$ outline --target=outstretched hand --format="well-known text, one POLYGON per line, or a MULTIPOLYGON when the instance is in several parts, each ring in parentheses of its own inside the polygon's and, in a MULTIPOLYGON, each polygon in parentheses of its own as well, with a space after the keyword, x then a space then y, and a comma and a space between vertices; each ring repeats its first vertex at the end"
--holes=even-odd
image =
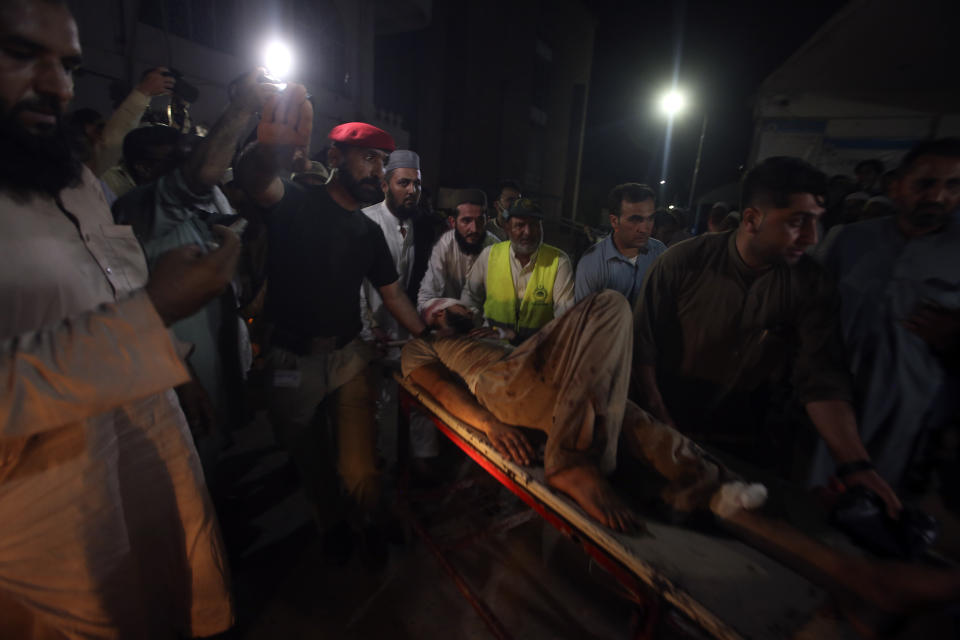
POLYGON ((169 74, 169 70, 165 67, 157 67, 144 75, 137 87, 138 90, 145 95, 152 98, 160 95, 169 95, 172 91, 176 81, 174 77, 169 74))
POLYGON ((276 146, 304 147, 308 146, 312 130, 313 112, 312 105, 307 98, 307 92, 303 85, 291 83, 282 92, 272 95, 266 99, 257 132, 258 142, 263 145, 276 146))
POLYGON ((228 87, 228 92, 231 103, 240 109, 247 112, 261 112, 269 100, 280 93, 280 87, 275 84, 260 81, 265 72, 264 67, 258 67, 233 80, 228 87))

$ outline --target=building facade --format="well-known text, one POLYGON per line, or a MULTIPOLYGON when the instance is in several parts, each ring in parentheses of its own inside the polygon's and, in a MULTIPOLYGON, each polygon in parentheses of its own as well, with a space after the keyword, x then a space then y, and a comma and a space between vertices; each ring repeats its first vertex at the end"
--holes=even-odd
MULTIPOLYGON (((251 0, 73 0, 69 3, 79 25, 85 68, 77 78, 75 106, 92 107, 107 115, 112 110, 111 85, 134 86, 145 69, 163 65, 177 70, 201 92, 190 111, 194 123, 212 125, 227 102, 227 84, 239 75, 263 63, 262 54, 267 42, 278 38, 289 45, 295 58, 289 80, 305 83, 312 97, 315 112, 313 149, 323 148, 328 129, 344 121, 365 120, 388 130, 403 147, 409 144, 409 133, 398 115, 378 108, 374 101, 374 44, 378 28, 390 33, 426 27, 431 19, 432 0, 277 0, 268 3, 251 0)), ((165 108, 165 102, 157 99, 155 107, 165 108)))

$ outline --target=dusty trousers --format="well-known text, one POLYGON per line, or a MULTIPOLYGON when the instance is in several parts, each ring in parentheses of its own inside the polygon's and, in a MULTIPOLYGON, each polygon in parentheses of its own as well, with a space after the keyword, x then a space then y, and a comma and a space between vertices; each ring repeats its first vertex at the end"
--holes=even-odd
POLYGON ((362 518, 371 517, 379 504, 381 492, 381 474, 377 464, 376 391, 374 369, 368 366, 374 354, 373 348, 357 339, 341 348, 327 353, 296 354, 285 349, 274 347, 268 352, 267 361, 270 370, 269 415, 278 442, 290 453, 307 496, 315 504, 318 525, 327 527, 350 515, 362 518), (349 499, 345 505, 341 497, 344 492, 349 499))

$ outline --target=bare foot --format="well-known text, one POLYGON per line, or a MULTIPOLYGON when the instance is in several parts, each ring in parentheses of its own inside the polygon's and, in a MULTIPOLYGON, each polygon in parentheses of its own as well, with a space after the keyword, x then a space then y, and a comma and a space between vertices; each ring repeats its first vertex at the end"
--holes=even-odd
POLYGON ((623 532, 635 532, 643 529, 642 522, 618 496, 596 467, 588 466, 581 466, 564 470, 547 477, 548 485, 568 495, 593 518, 613 530, 623 532))

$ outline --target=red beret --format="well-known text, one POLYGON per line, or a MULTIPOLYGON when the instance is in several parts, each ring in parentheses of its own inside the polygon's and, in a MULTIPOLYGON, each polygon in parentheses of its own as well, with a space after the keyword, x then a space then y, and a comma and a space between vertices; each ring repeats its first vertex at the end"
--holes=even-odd
POLYGON ((380 149, 389 152, 394 151, 396 147, 393 138, 385 131, 369 124, 361 122, 349 122, 334 127, 329 134, 329 139, 335 142, 359 147, 380 149))

